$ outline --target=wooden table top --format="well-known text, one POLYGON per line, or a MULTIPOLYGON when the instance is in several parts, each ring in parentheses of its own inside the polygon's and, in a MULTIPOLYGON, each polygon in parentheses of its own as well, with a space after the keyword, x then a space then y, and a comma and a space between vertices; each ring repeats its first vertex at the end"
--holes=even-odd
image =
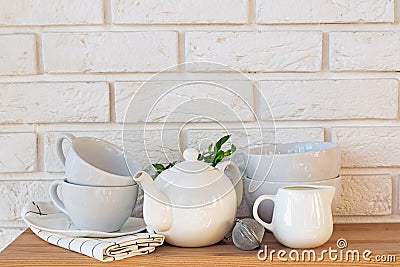
POLYGON ((296 258, 296 254, 289 248, 284 247, 277 242, 271 233, 266 233, 262 244, 268 246, 268 254, 273 250, 278 251, 282 249, 287 253, 282 257, 287 259, 287 263, 280 261, 275 252, 272 262, 270 257, 263 261, 259 260, 257 256, 258 249, 251 251, 242 251, 232 245, 221 243, 212 246, 200 248, 182 248, 166 245, 157 248, 155 252, 147 255, 138 256, 118 261, 103 263, 83 255, 49 244, 38 237, 28 229, 0 254, 0 266, 108 266, 206 266, 253 266, 258 264, 263 266, 282 265, 300 265, 307 266, 312 265, 319 266, 323 265, 350 266, 393 266, 400 265, 400 224, 390 223, 383 224, 338 224, 334 226, 334 232, 330 240, 322 246, 315 249, 317 259, 309 262, 307 252, 302 259, 303 250, 299 250, 299 262, 289 260, 289 253, 296 258), (331 258, 338 257, 336 261, 330 260, 328 252, 325 253, 322 261, 318 261, 323 250, 329 251, 329 247, 337 252, 332 251, 331 258), (342 249, 338 248, 336 241, 341 238, 347 240, 347 247, 342 249), (353 250, 358 250, 360 261, 352 260, 352 254, 353 250), (364 252, 367 259, 371 259, 370 263, 363 259, 364 252), (366 249, 372 251, 372 255, 367 255, 366 249), (349 262, 345 262, 347 253, 349 262), (342 252, 342 260, 339 259, 342 252), (391 262, 383 262, 385 260, 391 262))

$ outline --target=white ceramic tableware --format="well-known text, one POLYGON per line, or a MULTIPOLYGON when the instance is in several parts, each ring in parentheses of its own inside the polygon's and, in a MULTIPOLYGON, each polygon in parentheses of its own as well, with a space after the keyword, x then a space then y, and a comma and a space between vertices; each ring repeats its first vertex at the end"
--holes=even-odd
POLYGON ((241 202, 243 190, 240 170, 231 162, 220 162, 215 168, 204 162, 198 161, 198 151, 194 149, 186 149, 183 154, 185 161, 177 164, 173 168, 163 171, 154 181, 146 172, 139 172, 133 177, 144 189, 144 200, 143 213, 146 224, 156 232, 164 235, 168 243, 184 247, 198 247, 210 245, 219 242, 231 230, 234 223, 237 208, 241 202), (233 174, 229 177, 223 173, 233 174))
POLYGON ((251 149, 248 154, 248 160, 245 172, 247 176, 257 180, 296 182, 312 181, 328 179, 339 175, 341 163, 341 154, 340 149, 337 144, 329 142, 298 142, 294 143, 288 143, 264 146, 251 149))
POLYGON ((57 213, 38 216, 26 216, 22 219, 29 225, 41 230, 56 234, 73 237, 105 238, 118 237, 137 233, 146 229, 146 226, 144 222, 143 218, 129 217, 120 230, 113 232, 107 232, 88 230, 83 230, 77 229, 69 217, 65 214, 61 212, 57 212, 57 213))
MULTIPOLYGON (((340 200, 342 189, 341 180, 342 182, 341 176, 339 176, 334 178, 316 181, 308 182, 283 182, 261 181, 256 180, 245 177, 243 177, 243 181, 244 191, 246 202, 251 208, 254 202, 259 196, 267 194, 270 195, 274 195, 279 191, 277 189, 296 184, 306 186, 304 185, 317 186, 334 186, 336 190, 334 196, 332 203, 332 210, 334 210, 340 200)), ((270 222, 272 217, 274 206, 271 201, 265 201, 260 204, 259 211, 259 216, 265 221, 270 222)))
POLYGON ((53 202, 59 209, 70 217, 72 221, 78 229, 105 232, 112 232, 120 230, 131 214, 136 202, 138 186, 137 184, 128 186, 118 187, 99 187, 78 185, 70 183, 65 180, 63 181, 54 181, 49 188, 50 197, 53 202), (60 186, 61 199, 59 196, 57 190, 60 186))
POLYGON ((256 220, 267 229, 271 231, 279 242, 288 247, 295 248, 313 248, 321 245, 328 241, 333 231, 333 224, 331 206, 335 188, 331 186, 298 186, 297 185, 284 187, 279 189, 277 195, 263 195, 258 198, 254 204, 253 209, 253 215, 256 220), (271 223, 264 222, 258 215, 258 208, 261 202, 269 199, 275 203, 274 213, 271 223))
POLYGON ((71 183, 83 185, 96 186, 126 186, 135 184, 127 164, 126 160, 130 162, 130 167, 134 166, 137 168, 131 171, 134 173, 140 169, 140 166, 135 166, 132 156, 125 152, 120 148, 106 141, 90 137, 80 137, 76 138, 70 134, 65 133, 60 135, 57 141, 57 148, 58 156, 65 166, 65 172, 67 181, 71 183), (65 156, 62 147, 64 139, 71 143, 71 147, 65 156))

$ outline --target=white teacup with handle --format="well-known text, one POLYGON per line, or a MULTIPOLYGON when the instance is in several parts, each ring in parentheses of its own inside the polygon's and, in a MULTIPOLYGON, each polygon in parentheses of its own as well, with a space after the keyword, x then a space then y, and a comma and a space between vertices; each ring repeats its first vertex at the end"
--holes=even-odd
POLYGON ((71 134, 64 133, 59 136, 57 143, 57 152, 60 159, 65 167, 66 178, 68 182, 80 185, 97 186, 127 186, 135 184, 127 163, 128 162, 133 174, 142 167, 135 163, 131 155, 123 151, 121 148, 103 140, 91 137, 76 137, 71 134), (71 146, 65 156, 62 146, 64 141, 71 142, 71 146))
POLYGON ((66 180, 62 181, 57 180, 52 183, 49 189, 50 197, 57 208, 69 216, 74 224, 78 229, 95 231, 110 232, 118 231, 128 219, 131 214, 136 202, 138 189, 138 185, 103 187, 77 185, 67 182, 66 180), (60 192, 62 199, 58 196, 60 192))

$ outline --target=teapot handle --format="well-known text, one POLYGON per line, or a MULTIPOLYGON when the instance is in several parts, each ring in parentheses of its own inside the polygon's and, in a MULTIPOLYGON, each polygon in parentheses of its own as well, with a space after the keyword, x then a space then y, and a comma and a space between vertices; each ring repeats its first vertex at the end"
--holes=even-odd
POLYGON ((231 172, 231 175, 227 175, 227 176, 231 181, 234 186, 235 191, 237 196, 237 207, 239 207, 242 201, 243 189, 242 175, 238 167, 231 161, 225 161, 217 164, 216 167, 217 168, 226 174, 225 172, 228 170, 231 172))
POLYGON ((273 195, 262 195, 258 197, 254 203, 253 208, 253 216, 256 221, 257 221, 264 227, 272 232, 273 232, 273 228, 274 228, 272 223, 269 223, 265 222, 259 217, 258 212, 259 205, 264 201, 266 200, 270 200, 274 202, 275 205, 275 196, 273 195))

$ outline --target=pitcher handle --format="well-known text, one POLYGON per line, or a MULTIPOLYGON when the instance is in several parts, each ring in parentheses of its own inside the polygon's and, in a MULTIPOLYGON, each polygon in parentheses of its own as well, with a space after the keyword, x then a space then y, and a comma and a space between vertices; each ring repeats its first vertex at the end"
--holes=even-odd
POLYGON ((67 214, 65 207, 58 195, 57 190, 60 185, 62 185, 63 181, 56 180, 50 185, 49 190, 50 198, 56 207, 61 211, 66 214, 67 214))
POLYGON ((224 161, 217 164, 216 167, 220 170, 225 173, 228 167, 231 172, 232 170, 232 175, 230 176, 227 175, 228 177, 231 181, 234 187, 236 193, 237 199, 237 207, 239 207, 242 201, 243 191, 243 186, 242 175, 239 168, 231 161, 224 161))
POLYGON ((63 151, 62 145, 64 140, 67 140, 72 143, 73 139, 76 137, 71 134, 67 133, 63 133, 62 135, 61 133, 57 140, 57 153, 60 159, 64 166, 65 166, 65 163, 66 159, 65 155, 63 151))
POLYGON ((273 227, 274 229, 272 222, 270 223, 265 222, 259 217, 258 212, 259 205, 260 205, 262 201, 269 200, 273 201, 275 205, 275 198, 277 198, 273 195, 262 195, 258 197, 254 203, 253 208, 253 215, 254 219, 260 223, 261 225, 270 231, 273 232, 273 227))

